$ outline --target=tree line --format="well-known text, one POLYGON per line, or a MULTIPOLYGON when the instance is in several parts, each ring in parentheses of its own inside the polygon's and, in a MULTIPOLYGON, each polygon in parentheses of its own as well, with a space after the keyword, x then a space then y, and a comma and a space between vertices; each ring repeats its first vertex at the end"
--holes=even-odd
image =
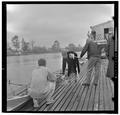
MULTIPOLYGON (((17 35, 16 35, 12 37, 11 40, 11 45, 8 41, 7 44, 7 54, 8 56, 21 55, 35 54, 44 53, 54 53, 61 52, 64 48, 61 48, 60 46, 60 42, 57 40, 55 40, 51 46, 52 47, 47 48, 44 46, 45 47, 37 46, 35 45, 35 41, 31 40, 33 41, 27 42, 23 37, 21 41, 17 35)), ((65 48, 66 48, 73 51, 81 51, 82 49, 81 45, 79 44, 77 47, 75 44, 71 43, 66 47, 65 48)))

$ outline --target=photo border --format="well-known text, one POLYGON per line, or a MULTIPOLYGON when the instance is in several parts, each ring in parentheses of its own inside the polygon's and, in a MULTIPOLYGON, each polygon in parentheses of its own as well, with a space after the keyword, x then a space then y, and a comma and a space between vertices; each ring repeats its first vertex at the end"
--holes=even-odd
POLYGON ((118 6, 118 1, 2 1, 2 112, 7 113, 118 113, 118 6), (7 12, 6 8, 7 4, 39 4, 114 4, 114 18, 115 16, 114 25, 115 25, 114 30, 115 39, 114 44, 115 44, 114 59, 114 71, 115 79, 114 92, 115 100, 114 104, 115 110, 113 111, 54 111, 47 111, 49 112, 43 111, 7 111, 7 12))

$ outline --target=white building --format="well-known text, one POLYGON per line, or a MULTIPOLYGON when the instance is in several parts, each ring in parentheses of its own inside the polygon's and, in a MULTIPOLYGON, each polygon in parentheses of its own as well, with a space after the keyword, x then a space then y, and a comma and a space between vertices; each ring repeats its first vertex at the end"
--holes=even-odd
POLYGON ((101 46, 101 56, 105 57, 104 56, 106 57, 106 51, 107 45, 107 41, 109 33, 114 33, 114 21, 112 20, 110 21, 109 21, 93 26, 90 27, 92 32, 93 31, 94 31, 95 39, 95 40, 99 45, 100 48, 101 46))
POLYGON ((93 26, 90 27, 93 32, 94 30, 96 35, 94 36, 96 36, 96 40, 103 40, 108 39, 108 36, 109 32, 113 32, 114 34, 114 22, 115 21, 111 20, 106 22, 93 26))

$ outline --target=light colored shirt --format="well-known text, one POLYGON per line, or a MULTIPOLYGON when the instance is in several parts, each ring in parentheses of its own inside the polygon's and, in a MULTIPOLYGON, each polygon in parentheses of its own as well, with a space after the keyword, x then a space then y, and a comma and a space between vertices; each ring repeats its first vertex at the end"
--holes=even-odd
POLYGON ((32 97, 36 97, 36 98, 40 96, 41 94, 45 93, 49 90, 50 82, 48 79, 49 76, 54 82, 56 79, 56 78, 53 74, 49 72, 48 68, 43 66, 38 67, 37 69, 33 70, 32 75, 31 83, 29 91, 29 93, 32 97))

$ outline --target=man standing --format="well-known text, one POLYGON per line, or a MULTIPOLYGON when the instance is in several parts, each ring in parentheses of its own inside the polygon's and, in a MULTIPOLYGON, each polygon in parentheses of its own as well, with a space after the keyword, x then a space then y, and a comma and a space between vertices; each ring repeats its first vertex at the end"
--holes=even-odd
POLYGON ((93 31, 90 36, 87 40, 85 45, 81 53, 80 57, 81 59, 86 52, 87 52, 88 58, 87 74, 87 77, 84 83, 82 84, 88 86, 90 85, 91 75, 94 67, 95 69, 95 74, 93 84, 96 86, 97 85, 100 74, 101 61, 100 63, 101 59, 100 58, 100 52, 97 42, 95 42, 95 38, 94 33, 93 31))

